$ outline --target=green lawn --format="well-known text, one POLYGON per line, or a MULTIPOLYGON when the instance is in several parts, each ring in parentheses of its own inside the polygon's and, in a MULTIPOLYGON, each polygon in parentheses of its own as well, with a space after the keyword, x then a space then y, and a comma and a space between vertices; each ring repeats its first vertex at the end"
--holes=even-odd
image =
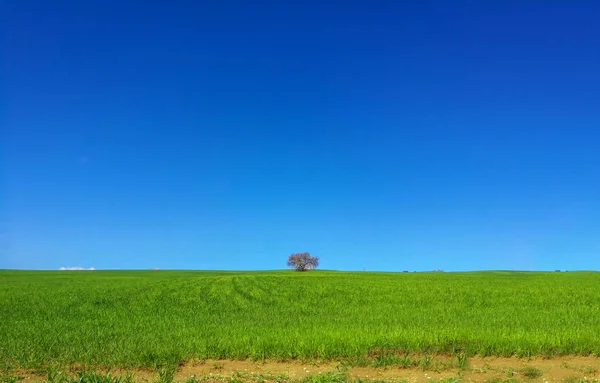
POLYGON ((194 358, 311 358, 357 360, 387 350, 433 353, 452 353, 508 355, 600 354, 600 273, 588 272, 551 273, 523 272, 423 273, 389 273, 312 271, 304 273, 289 271, 244 272, 208 271, 0 271, 0 361, 12 366, 36 367, 49 362, 131 366, 146 366, 194 358))

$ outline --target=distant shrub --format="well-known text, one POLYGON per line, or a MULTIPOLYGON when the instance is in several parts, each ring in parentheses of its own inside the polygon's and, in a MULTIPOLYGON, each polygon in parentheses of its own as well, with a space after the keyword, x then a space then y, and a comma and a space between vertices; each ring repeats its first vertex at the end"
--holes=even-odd
POLYGON ((298 253, 291 254, 288 258, 287 265, 292 268, 296 269, 298 271, 304 271, 316 268, 319 263, 319 258, 310 256, 308 252, 298 253))

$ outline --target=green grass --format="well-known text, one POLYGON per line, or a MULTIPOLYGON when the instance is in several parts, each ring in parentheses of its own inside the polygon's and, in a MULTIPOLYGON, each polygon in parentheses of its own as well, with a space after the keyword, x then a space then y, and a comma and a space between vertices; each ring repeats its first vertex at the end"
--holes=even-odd
POLYGON ((395 358, 401 361, 405 352, 432 353, 451 353, 457 355, 513 355, 600 354, 600 273, 589 272, 549 273, 515 272, 437 273, 385 273, 314 271, 303 273, 287 271, 248 272, 188 271, 0 271, 0 364, 34 369, 50 362, 55 363, 126 367, 172 365, 191 358, 318 359, 348 360, 352 363, 388 363, 395 358))

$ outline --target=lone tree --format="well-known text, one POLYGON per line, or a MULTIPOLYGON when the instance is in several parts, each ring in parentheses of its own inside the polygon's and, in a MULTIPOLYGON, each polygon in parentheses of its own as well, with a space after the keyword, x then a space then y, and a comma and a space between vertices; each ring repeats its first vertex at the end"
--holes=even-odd
POLYGON ((304 271, 316 268, 319 263, 319 258, 310 256, 308 252, 298 253, 291 254, 288 258, 287 265, 292 268, 294 268, 298 271, 304 271))

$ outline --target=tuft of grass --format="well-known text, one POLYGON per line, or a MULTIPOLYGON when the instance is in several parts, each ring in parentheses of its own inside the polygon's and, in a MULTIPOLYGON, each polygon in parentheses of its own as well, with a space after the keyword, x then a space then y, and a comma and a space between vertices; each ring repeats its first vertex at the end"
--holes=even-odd
POLYGON ((174 376, 175 368, 171 366, 167 366, 160 369, 159 368, 158 374, 158 378, 155 383, 173 383, 174 381, 174 376))
POLYGON ((393 366, 408 367, 413 364, 409 358, 408 354, 401 356, 396 355, 393 351, 388 351, 379 354, 373 357, 372 363, 370 365, 377 368, 393 366))
POLYGON ((527 378, 532 379, 540 377, 544 374, 543 373, 540 369, 533 367, 525 367, 520 370, 521 374, 527 378))
POLYGON ((440 383, 459 383, 459 380, 455 377, 448 377, 450 378, 443 379, 438 382, 440 383))
POLYGON ((432 367, 432 357, 429 355, 423 355, 419 360, 419 366, 424 370, 430 370, 432 367))
POLYGON ((518 383, 518 381, 517 380, 513 378, 506 379, 498 378, 499 377, 487 380, 486 379, 486 383, 518 383))
POLYGON ((457 366, 460 371, 464 371, 468 366, 468 358, 466 354, 461 352, 457 356, 457 366))
POLYGON ((314 375, 310 375, 302 379, 301 383, 346 383, 350 381, 350 378, 348 374, 347 370, 342 369, 338 369, 337 371, 328 372, 314 375))
POLYGON ((54 366, 49 366, 47 370, 46 379, 47 377, 46 382, 49 383, 61 383, 66 382, 68 381, 68 377, 66 373, 62 370, 61 370, 54 366))
POLYGON ((487 363, 483 363, 485 364, 481 367, 473 370, 474 372, 482 374, 486 374, 491 368, 491 366, 487 363))
POLYGON ((593 367, 594 366, 582 366, 579 370, 584 373, 587 374, 596 374, 598 371, 598 369, 593 367))
POLYGON ((78 373, 76 377, 76 382, 72 383, 133 383, 133 375, 129 374, 119 375, 112 376, 109 371, 103 374, 101 374, 91 370, 87 370, 78 373))

